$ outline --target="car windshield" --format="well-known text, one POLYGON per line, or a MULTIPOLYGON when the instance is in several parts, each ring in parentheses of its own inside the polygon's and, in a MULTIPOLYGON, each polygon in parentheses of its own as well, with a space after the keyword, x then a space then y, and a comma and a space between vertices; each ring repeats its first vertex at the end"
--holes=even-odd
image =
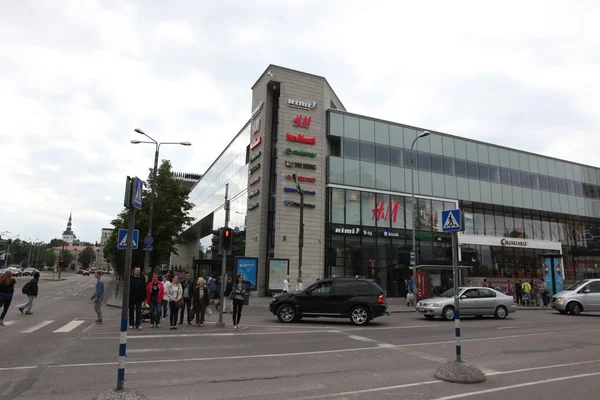
POLYGON ((572 291, 576 289, 583 284, 587 283, 589 281, 587 280, 583 280, 575 283, 564 289, 564 290, 568 291, 572 291))
MULTIPOLYGON (((452 288, 448 290, 440 295, 440 297, 445 297, 450 298, 454 297, 454 289, 452 288)), ((459 293, 465 288, 459 287, 458 290, 459 293)))

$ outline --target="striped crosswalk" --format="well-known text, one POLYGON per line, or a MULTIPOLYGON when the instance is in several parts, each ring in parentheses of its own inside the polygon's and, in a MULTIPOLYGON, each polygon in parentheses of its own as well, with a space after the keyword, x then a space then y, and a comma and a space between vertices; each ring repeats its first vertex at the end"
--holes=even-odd
POLYGON ((52 332, 55 333, 66 333, 70 332, 86 321, 80 320, 73 320, 60 328, 52 332))
POLYGON ((31 333, 36 331, 48 325, 53 323, 55 321, 44 321, 40 323, 29 328, 25 330, 21 331, 21 333, 31 333))
POLYGON ((12 320, 4 321, 4 326, 0 326, 0 329, 8 329, 16 331, 23 334, 31 334, 46 328, 55 334, 64 334, 73 332, 87 322, 88 326, 92 321, 83 319, 75 319, 65 324, 64 322, 58 322, 54 320, 47 320, 34 323, 31 321, 17 320, 12 320))

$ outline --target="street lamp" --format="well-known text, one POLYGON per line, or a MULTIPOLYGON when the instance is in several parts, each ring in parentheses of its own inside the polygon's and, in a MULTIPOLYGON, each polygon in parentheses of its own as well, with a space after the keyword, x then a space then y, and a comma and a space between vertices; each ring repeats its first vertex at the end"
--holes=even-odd
MULTIPOLYGON (((140 143, 155 144, 155 153, 153 173, 152 186, 151 198, 149 212, 148 231, 148 235, 152 234, 153 213, 156 191, 156 179, 158 164, 159 153, 161 145, 174 145, 191 146, 191 142, 161 142, 159 143, 144 132, 141 129, 137 128, 134 131, 149 138, 151 141, 147 141, 131 140, 130 143, 133 144, 142 144, 140 143)), ((150 252, 146 250, 144 258, 144 271, 148 272, 149 268, 150 258, 150 252)))
POLYGON ((302 278, 302 257, 303 249, 304 227, 303 215, 304 203, 304 194, 301 188, 296 174, 293 174, 293 178, 296 185, 296 189, 300 196, 300 212, 299 241, 298 248, 299 246, 298 255, 298 278, 302 278))
POLYGON ((1 235, 5 235, 8 237, 9 241, 8 240, 7 250, 5 254, 5 259, 4 268, 8 268, 9 267, 8 263, 9 261, 10 251, 10 247, 12 240, 17 238, 21 235, 19 234, 11 236, 7 235, 8 234, 12 232, 6 231, 4 232, 2 232, 1 235))
MULTIPOLYGON (((415 258, 413 282, 413 293, 414 299, 413 299, 415 306, 417 302, 415 290, 416 286, 415 280, 416 278, 416 267, 418 264, 418 253, 416 247, 416 231, 417 211, 417 207, 415 198, 414 181, 415 162, 414 151, 414 146, 418 139, 429 136, 430 132, 428 131, 424 131, 418 136, 413 140, 411 147, 411 164, 412 168, 411 171, 412 201, 413 210, 412 233, 412 250, 414 254, 415 258)), ((418 167, 418 157, 416 166, 418 167)))
MULTIPOLYGON (((32 239, 30 238, 28 239, 30 246, 30 248, 28 258, 27 267, 30 267, 31 265, 31 259, 33 246, 34 244, 32 239)), ((39 240, 39 237, 36 237, 35 241, 39 240)))

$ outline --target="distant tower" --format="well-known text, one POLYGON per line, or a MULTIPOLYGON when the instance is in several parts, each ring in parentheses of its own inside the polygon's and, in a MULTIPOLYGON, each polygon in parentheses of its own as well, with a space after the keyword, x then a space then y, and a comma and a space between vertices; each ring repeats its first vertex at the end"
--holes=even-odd
POLYGON ((69 217, 66 229, 63 233, 62 236, 62 240, 71 245, 72 245, 74 241, 76 238, 76 236, 72 230, 72 212, 69 217))

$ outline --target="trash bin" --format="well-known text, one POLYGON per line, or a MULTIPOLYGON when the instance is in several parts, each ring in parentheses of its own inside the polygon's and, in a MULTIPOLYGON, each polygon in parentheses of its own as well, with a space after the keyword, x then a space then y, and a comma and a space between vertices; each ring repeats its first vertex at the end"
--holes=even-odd
POLYGON ((243 305, 249 305, 250 294, 249 293, 245 295, 244 296, 244 300, 243 305))

